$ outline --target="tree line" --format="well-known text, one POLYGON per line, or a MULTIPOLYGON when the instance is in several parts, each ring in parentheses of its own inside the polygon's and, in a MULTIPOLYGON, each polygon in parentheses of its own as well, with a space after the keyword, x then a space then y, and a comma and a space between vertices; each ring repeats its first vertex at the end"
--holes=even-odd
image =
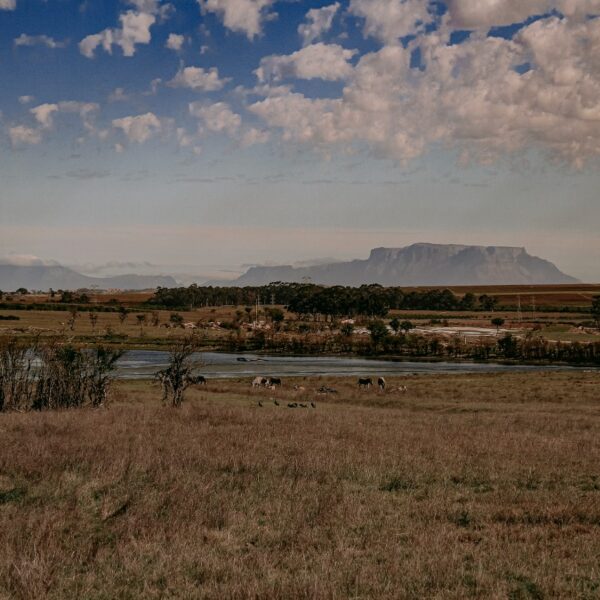
POLYGON ((497 298, 487 295, 476 296, 470 292, 460 297, 447 289, 416 290, 408 291, 399 287, 385 287, 375 284, 355 287, 276 282, 265 286, 233 287, 202 287, 194 284, 188 287, 170 288, 159 287, 154 295, 146 302, 152 306, 170 309, 192 309, 205 306, 240 305, 254 306, 257 302, 262 304, 285 305, 289 311, 301 316, 331 319, 357 316, 384 317, 392 310, 431 310, 438 311, 493 310, 498 306, 497 298))

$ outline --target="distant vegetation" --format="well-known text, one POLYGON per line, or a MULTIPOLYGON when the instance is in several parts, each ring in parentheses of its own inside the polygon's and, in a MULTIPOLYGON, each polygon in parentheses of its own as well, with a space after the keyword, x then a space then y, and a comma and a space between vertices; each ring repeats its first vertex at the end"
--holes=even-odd
POLYGON ((472 292, 459 297, 447 289, 439 289, 416 291, 407 291, 399 287, 383 287, 379 285, 365 285, 358 287, 333 286, 329 287, 312 284, 282 283, 273 283, 267 286, 251 287, 202 287, 195 285, 177 288, 158 288, 154 296, 146 302, 151 305, 168 308, 191 309, 204 306, 237 305, 253 305, 258 301, 263 303, 285 305, 289 311, 301 315, 323 316, 327 319, 345 316, 356 316, 385 317, 390 310, 435 310, 450 311, 483 309, 491 310, 499 304, 496 298, 484 295, 477 298, 472 292))

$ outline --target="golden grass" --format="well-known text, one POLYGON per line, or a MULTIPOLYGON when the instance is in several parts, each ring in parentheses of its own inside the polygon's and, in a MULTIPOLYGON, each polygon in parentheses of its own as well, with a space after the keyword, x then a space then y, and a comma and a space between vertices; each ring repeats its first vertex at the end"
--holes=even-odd
POLYGON ((324 383, 339 389, 339 395, 317 399, 317 409, 276 408, 270 398, 284 403, 298 397, 287 380, 282 390, 251 392, 248 381, 214 381, 190 394, 181 410, 160 407, 158 388, 143 382, 119 384, 110 409, 0 415, 0 598, 215 598, 598 598, 600 589, 600 374, 572 373, 403 377, 408 393, 357 392, 351 379, 297 380, 308 389, 299 398, 314 399, 313 389, 324 383))

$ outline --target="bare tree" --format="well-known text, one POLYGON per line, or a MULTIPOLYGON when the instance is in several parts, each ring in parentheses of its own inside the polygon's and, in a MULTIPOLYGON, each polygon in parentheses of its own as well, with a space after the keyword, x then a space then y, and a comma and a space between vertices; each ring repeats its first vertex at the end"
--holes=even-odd
POLYGON ((185 390, 198 382, 198 377, 193 376, 193 370, 195 366, 191 360, 192 356, 198 349, 198 345, 197 340, 192 337, 188 337, 173 346, 170 353, 169 364, 167 368, 156 373, 155 377, 161 384, 163 391, 163 404, 169 404, 173 407, 180 407, 183 401, 185 390))
POLYGON ((98 316, 96 312, 94 312, 90 311, 88 314, 92 329, 92 333, 95 334, 98 320, 98 316))

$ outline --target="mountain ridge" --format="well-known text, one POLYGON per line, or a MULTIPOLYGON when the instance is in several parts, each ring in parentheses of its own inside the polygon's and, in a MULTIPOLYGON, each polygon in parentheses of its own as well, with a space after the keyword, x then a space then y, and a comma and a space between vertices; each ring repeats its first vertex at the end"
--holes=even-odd
POLYGON ((30 290, 46 290, 50 289, 75 290, 85 288, 132 290, 140 290, 153 289, 160 286, 165 287, 176 287, 177 283, 173 277, 169 276, 139 275, 134 274, 109 277, 93 277, 81 274, 70 268, 58 265, 22 265, 0 264, 0 290, 7 291, 13 291, 22 288, 30 290))
POLYGON ((374 283, 389 286, 507 285, 516 284, 557 284, 574 283, 578 280, 562 272, 551 262, 529 254, 524 247, 500 246, 481 246, 458 244, 443 244, 418 243, 399 248, 373 248, 368 258, 301 268, 285 265, 274 267, 252 267, 232 284, 241 286, 250 285, 265 285, 274 281, 291 282, 309 281, 324 285, 342 285, 357 286, 374 283))

